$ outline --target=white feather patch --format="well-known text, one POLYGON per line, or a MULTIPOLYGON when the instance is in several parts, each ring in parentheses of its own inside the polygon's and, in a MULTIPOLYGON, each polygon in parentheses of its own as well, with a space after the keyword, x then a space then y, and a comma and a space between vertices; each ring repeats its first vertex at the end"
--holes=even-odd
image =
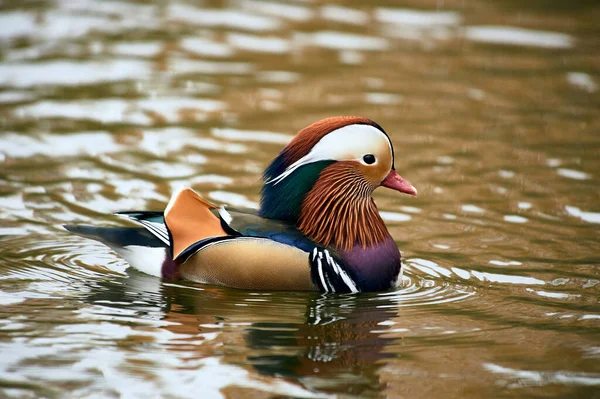
POLYGON ((315 162, 327 160, 337 161, 346 160, 354 160, 361 161, 364 154, 379 154, 383 151, 389 151, 391 159, 392 147, 390 140, 382 131, 371 125, 357 124, 351 124, 335 130, 326 135, 317 142, 308 154, 292 164, 282 173, 266 182, 266 184, 277 184, 287 177, 300 167, 315 162))
POLYGON ((125 259, 131 266, 140 271, 154 276, 161 277, 162 273, 162 265, 166 255, 166 248, 162 247, 149 247, 132 245, 130 246, 125 246, 121 248, 116 248, 115 251, 125 259))

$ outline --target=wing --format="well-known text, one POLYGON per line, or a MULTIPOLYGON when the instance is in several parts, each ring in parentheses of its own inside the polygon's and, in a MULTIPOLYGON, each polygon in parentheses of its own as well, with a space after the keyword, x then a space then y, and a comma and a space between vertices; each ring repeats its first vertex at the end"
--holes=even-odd
POLYGON ((267 238, 279 243, 293 246, 311 254, 309 258, 311 280, 321 291, 333 293, 355 293, 360 291, 359 287, 345 268, 339 257, 330 249, 322 248, 299 232, 294 225, 281 221, 263 218, 254 210, 248 209, 227 208, 221 207, 218 211, 222 221, 228 228, 244 237, 254 237, 267 238))
POLYGON ((173 195, 164 212, 146 211, 133 211, 119 212, 115 214, 139 223, 170 248, 173 259, 179 259, 181 255, 185 257, 200 250, 203 245, 215 240, 227 238, 228 234, 223 228, 220 218, 212 211, 219 207, 202 198, 192 189, 187 188, 179 191, 173 195))
POLYGON ((294 225, 286 222, 264 218, 258 215, 256 210, 218 207, 205 200, 191 189, 183 189, 174 195, 164 212, 118 212, 119 215, 140 223, 157 238, 168 245, 182 277, 194 281, 210 283, 245 289, 294 290, 318 290, 329 293, 355 293, 361 291, 333 249, 323 248, 303 235, 294 225))
MULTIPOLYGON (((246 208, 220 207, 210 204, 208 208, 212 214, 220 219, 223 231, 229 235, 266 238, 284 244, 290 245, 307 252, 311 251, 318 245, 298 231, 294 225, 286 222, 264 218, 258 215, 255 209, 246 208)), ((166 225, 163 212, 145 211, 128 211, 126 212, 117 212, 116 214, 141 224, 150 232, 166 244, 170 245, 169 230, 166 225)), ((185 220, 185 224, 189 223, 189 219, 192 214, 186 207, 179 204, 177 209, 183 209, 179 218, 185 220)), ((205 214, 199 223, 203 223, 211 218, 205 214)), ((192 190, 186 191, 186 195, 197 195, 192 190)), ((192 203, 193 209, 197 209, 197 205, 192 203)), ((219 230, 215 229, 218 234, 222 235, 219 230)))
POLYGON ((203 199, 191 189, 184 189, 173 196, 164 213, 165 223, 171 239, 174 259, 178 267, 178 271, 183 278, 194 281, 216 284, 245 289, 276 290, 313 290, 318 289, 311 280, 310 274, 309 253, 289 244, 291 239, 284 234, 285 244, 272 238, 286 229, 282 227, 266 229, 258 223, 263 219, 254 214, 241 212, 235 214, 241 217, 250 218, 254 223, 233 223, 234 217, 223 208, 219 208, 203 199), (233 225, 242 230, 243 234, 232 227, 233 225))
POLYGON ((165 224, 164 219, 163 212, 149 211, 125 211, 123 212, 117 212, 114 214, 123 217, 141 224, 158 239, 168 246, 170 245, 169 233, 165 224))
POLYGON ((292 224, 282 221, 264 218, 258 215, 256 210, 226 207, 222 207, 217 211, 224 225, 229 229, 230 233, 248 237, 256 237, 267 238, 280 243, 293 246, 309 253, 317 244, 305 236, 292 224))
POLYGON ((186 253, 188 248, 198 243, 218 239, 227 239, 229 235, 223 228, 220 218, 216 216, 211 211, 218 208, 217 206, 207 201, 190 188, 185 188, 173 195, 165 210, 164 215, 165 224, 169 234, 173 259, 177 261, 182 253, 186 253))

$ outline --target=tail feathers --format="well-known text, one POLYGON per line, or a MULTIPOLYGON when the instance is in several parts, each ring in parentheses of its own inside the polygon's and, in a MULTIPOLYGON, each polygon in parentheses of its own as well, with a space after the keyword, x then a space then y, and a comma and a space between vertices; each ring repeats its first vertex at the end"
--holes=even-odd
POLYGON ((163 270, 163 264, 168 258, 170 261, 169 250, 167 245, 144 228, 106 228, 89 226, 73 225, 64 225, 65 229, 75 234, 101 242, 111 248, 127 261, 132 266, 136 269, 149 274, 161 277, 163 270))

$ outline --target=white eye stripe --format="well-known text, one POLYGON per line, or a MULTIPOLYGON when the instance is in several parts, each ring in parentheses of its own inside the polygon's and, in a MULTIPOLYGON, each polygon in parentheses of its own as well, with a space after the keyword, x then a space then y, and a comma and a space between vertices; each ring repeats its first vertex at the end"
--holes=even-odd
MULTIPOLYGON (((367 154, 381 154, 382 151, 388 150, 393 159, 393 154, 392 145, 389 137, 380 130, 372 125, 360 124, 351 124, 335 130, 326 135, 313 147, 309 153, 291 165, 282 173, 266 182, 267 183, 277 184, 293 173, 296 170, 302 166, 316 162, 328 160, 334 161, 349 160, 356 160, 366 165, 362 157, 367 154)), ((378 163, 379 157, 375 155, 376 160, 374 164, 378 163)))
POLYGON ((334 160, 330 158, 319 158, 314 156, 310 157, 312 152, 307 155, 294 163, 287 168, 282 174, 273 178, 266 182, 266 184, 273 183, 274 185, 280 182, 291 174, 300 167, 308 164, 323 160, 334 160))

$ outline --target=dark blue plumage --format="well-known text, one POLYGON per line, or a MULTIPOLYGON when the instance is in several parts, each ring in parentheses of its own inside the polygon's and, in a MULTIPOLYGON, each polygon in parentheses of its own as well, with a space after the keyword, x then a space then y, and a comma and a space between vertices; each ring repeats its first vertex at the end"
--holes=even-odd
POLYGON ((263 177, 264 181, 268 181, 273 178, 283 173, 289 165, 289 161, 287 163, 285 151, 282 151, 268 166, 263 173, 263 177))
MULTIPOLYGON (((235 236, 241 236, 263 238, 267 238, 280 243, 293 246, 307 252, 311 251, 316 244, 298 231, 294 225, 281 221, 265 219, 259 216, 255 209, 246 209, 226 208, 232 219, 228 224, 222 219, 223 227, 235 236)), ((98 228, 90 226, 79 226, 65 225, 66 229, 74 233, 90 238, 96 239, 114 248, 118 248, 126 246, 167 247, 169 246, 151 233, 145 228, 98 228)), ((163 213, 152 211, 131 211, 129 212, 118 212, 118 214, 139 222, 151 222, 158 225, 162 225, 167 232, 163 213)), ((216 208, 214 214, 219 217, 216 208)), ((203 246, 199 241, 198 245, 203 246)))
POLYGON ((246 209, 226 208, 231 219, 228 223, 229 227, 242 236, 253 237, 267 238, 280 243, 290 245, 300 249, 309 253, 316 245, 316 244, 297 230, 294 224, 278 220, 265 219, 257 214, 257 211, 252 209, 246 209))

